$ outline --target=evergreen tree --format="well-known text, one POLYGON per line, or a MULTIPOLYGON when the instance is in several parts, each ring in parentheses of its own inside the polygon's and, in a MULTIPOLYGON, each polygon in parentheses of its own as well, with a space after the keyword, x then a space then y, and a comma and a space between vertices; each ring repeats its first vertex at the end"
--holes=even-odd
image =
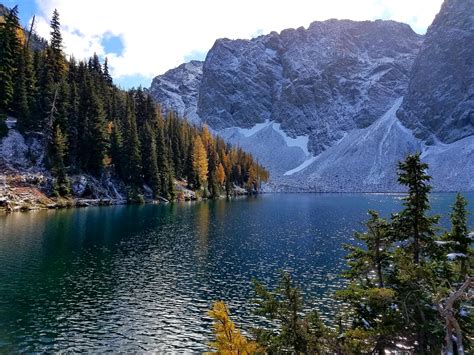
POLYGON ((103 71, 103 76, 106 83, 110 86, 112 85, 113 81, 111 76, 109 72, 108 62, 108 58, 106 57, 104 62, 103 71))
POLYGON ((126 181, 134 188, 141 189, 142 183, 142 174, 141 159, 140 144, 138 136, 135 115, 133 100, 128 94, 127 96, 125 126, 125 134, 124 141, 127 154, 126 167, 125 171, 126 175, 126 181))
POLYGON ((55 82, 60 82, 63 78, 65 70, 65 60, 62 51, 62 37, 60 29, 59 14, 55 8, 50 24, 51 29, 50 36, 51 34, 50 45, 50 51, 48 51, 48 61, 50 62, 53 78, 55 82))
POLYGON ((393 350, 398 339, 393 330, 401 324, 396 320, 401 318, 398 307, 394 306, 396 301, 396 294, 394 290, 388 287, 386 280, 390 273, 389 267, 391 260, 390 224, 375 211, 369 210, 370 219, 365 224, 367 233, 355 233, 356 240, 362 242, 364 246, 344 245, 349 251, 347 257, 349 269, 342 275, 351 282, 349 286, 337 293, 338 297, 351 306, 350 318, 351 322, 351 329, 345 333, 346 340, 352 348, 356 348, 364 352, 372 349, 372 353, 384 354, 386 350, 393 350))
POLYGON ((449 245, 450 252, 453 253, 454 258, 460 260, 460 268, 459 273, 460 277, 460 281, 464 281, 465 277, 469 275, 470 270, 469 259, 468 259, 471 252, 471 247, 472 241, 469 237, 469 233, 467 221, 467 217, 468 213, 466 208, 468 203, 466 199, 461 194, 457 193, 450 217, 452 227, 450 232, 448 234, 449 245))
POLYGON ((414 154, 407 157, 405 161, 399 163, 399 183, 408 187, 408 196, 404 198, 404 204, 405 208, 395 219, 396 227, 398 231, 396 236, 399 241, 408 241, 407 247, 412 251, 414 264, 419 264, 423 256, 429 253, 433 247, 435 230, 433 226, 438 222, 439 217, 435 216, 430 217, 426 215, 430 208, 428 196, 432 188, 428 183, 432 177, 426 174, 427 164, 421 163, 420 158, 420 154, 414 154))
POLYGON ((112 160, 112 163, 116 172, 120 178, 125 179, 125 159, 126 159, 124 149, 123 131, 122 124, 119 119, 115 119, 112 125, 111 140, 111 147, 110 152, 112 160))
POLYGON ((216 198, 220 196, 220 188, 217 176, 217 171, 219 162, 217 153, 213 147, 209 148, 208 171, 208 182, 210 194, 212 198, 216 198))
POLYGON ((18 59, 18 66, 16 74, 13 99, 12 104, 12 113, 18 120, 18 126, 23 132, 31 126, 30 119, 30 110, 27 89, 27 61, 26 56, 30 53, 25 49, 24 49, 18 59))
POLYGON ((103 107, 99 98, 92 88, 90 91, 90 105, 87 110, 88 134, 88 142, 90 142, 89 153, 87 163, 87 170, 97 175, 99 175, 104 167, 104 160, 107 154, 109 146, 109 136, 107 130, 107 121, 103 107))
POLYGON ((346 276, 353 280, 358 280, 371 287, 383 288, 385 284, 384 280, 387 268, 390 261, 390 249, 391 245, 390 234, 390 225, 385 219, 381 218, 376 211, 369 210, 370 220, 366 222, 367 233, 355 233, 355 238, 363 243, 365 248, 358 247, 351 245, 344 245, 350 252, 347 257, 350 268, 346 276))
POLYGON ((400 300, 400 305, 405 311, 402 315, 405 321, 406 337, 416 344, 415 351, 419 353, 438 351, 441 342, 442 328, 437 313, 431 305, 431 296, 438 285, 434 284, 436 270, 438 265, 435 256, 438 251, 438 247, 435 243, 435 227, 439 219, 439 216, 426 216, 430 209, 429 198, 431 187, 428 182, 432 179, 426 172, 428 165, 420 162, 420 154, 407 156, 405 161, 399 163, 399 183, 408 187, 408 196, 404 198, 404 208, 400 214, 393 216, 392 227, 394 240, 402 242, 403 249, 399 248, 394 252, 393 257, 395 267, 392 284, 400 300))
POLYGON ((160 195, 161 183, 160 176, 158 168, 157 149, 156 144, 156 139, 149 123, 145 122, 144 126, 142 128, 142 145, 146 150, 144 151, 143 158, 144 176, 146 183, 150 185, 151 189, 152 189, 154 198, 158 197, 160 195))
POLYGON ((277 330, 265 327, 255 329, 258 343, 264 346, 269 353, 322 353, 327 344, 323 336, 329 332, 323 324, 317 312, 313 311, 302 316, 303 307, 304 303, 299 288, 294 285, 290 274, 286 273, 282 273, 281 281, 278 288, 274 291, 269 291, 262 286, 258 281, 254 280, 257 307, 256 314, 267 318, 272 321, 277 321, 278 326, 277 330))
POLYGON ((14 94, 15 79, 18 68, 18 61, 21 55, 21 42, 18 33, 19 26, 18 7, 14 6, 8 13, 5 18, 5 22, 0 24, 0 114, 8 114, 14 94))
POLYGON ((66 154, 67 144, 66 136, 62 134, 60 127, 56 126, 50 146, 50 164, 52 173, 54 174, 56 178, 53 187, 53 194, 57 196, 68 196, 70 193, 70 184, 66 174, 64 163, 64 158, 66 154))
POLYGON ((68 154, 68 162, 72 165, 76 163, 79 154, 78 151, 80 146, 79 127, 79 94, 78 90, 77 85, 71 77, 70 81, 68 97, 69 98, 67 118, 67 133, 69 145, 68 154))
POLYGON ((157 159, 157 163, 161 183, 160 194, 162 197, 169 198, 170 196, 169 190, 170 186, 170 179, 171 169, 169 165, 169 153, 166 144, 164 134, 164 129, 163 122, 159 120, 159 123, 156 129, 157 159))

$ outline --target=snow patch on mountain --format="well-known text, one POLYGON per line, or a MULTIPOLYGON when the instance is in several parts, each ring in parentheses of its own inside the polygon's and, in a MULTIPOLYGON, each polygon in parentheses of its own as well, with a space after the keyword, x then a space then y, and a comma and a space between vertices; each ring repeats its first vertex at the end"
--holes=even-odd
POLYGON ((247 138, 251 137, 260 131, 266 128, 270 127, 276 132, 281 135, 285 142, 288 147, 298 147, 303 151, 306 156, 311 155, 308 149, 309 135, 296 136, 295 138, 289 136, 285 131, 281 129, 281 124, 271 121, 267 119, 265 122, 255 124, 252 128, 247 128, 233 127, 225 129, 219 132, 221 136, 225 136, 229 135, 225 132, 233 132, 236 130, 241 134, 247 138))
POLYGON ((232 128, 236 128, 238 131, 240 133, 246 137, 248 137, 247 138, 252 136, 261 130, 267 127, 272 125, 274 123, 271 121, 267 120, 263 123, 259 123, 250 128, 246 128, 234 127, 232 128))
POLYGON ((316 157, 310 157, 301 164, 295 168, 284 173, 284 176, 289 176, 294 174, 295 173, 299 172, 307 167, 313 163, 316 159, 316 157))

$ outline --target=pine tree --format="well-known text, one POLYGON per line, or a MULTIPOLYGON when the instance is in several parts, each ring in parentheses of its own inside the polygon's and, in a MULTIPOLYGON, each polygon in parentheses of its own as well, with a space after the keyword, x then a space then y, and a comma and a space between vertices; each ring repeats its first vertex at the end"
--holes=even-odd
POLYGON ((129 95, 127 95, 124 142, 127 154, 126 167, 126 181, 133 187, 140 190, 142 186, 142 174, 141 159, 140 144, 138 136, 133 100, 129 95))
POLYGON ((77 161, 78 155, 78 151, 80 146, 79 127, 79 94, 78 89, 73 77, 70 77, 69 91, 68 95, 69 101, 68 105, 67 122, 68 120, 67 129, 67 133, 69 145, 68 154, 68 160, 69 164, 74 165, 77 161))
POLYGON ((419 264, 424 255, 428 254, 433 247, 435 231, 433 227, 438 221, 439 217, 435 216, 430 217, 426 215, 430 208, 428 196, 432 188, 428 183, 432 177, 426 174, 427 164, 421 163, 420 158, 420 154, 414 154, 407 157, 405 161, 399 163, 399 183, 408 187, 408 196, 404 198, 404 203, 405 209, 395 219, 398 231, 397 235, 397 239, 401 241, 408 241, 409 243, 407 247, 412 250, 414 263, 419 264))
POLYGON ((24 49, 18 59, 18 66, 16 74, 13 99, 12 104, 12 112, 14 116, 18 118, 18 126, 23 132, 28 129, 31 125, 30 120, 30 114, 28 97, 27 88, 27 62, 26 56, 28 55, 28 51, 24 49))
MULTIPOLYGON (((38 88, 36 101, 38 105, 36 112, 35 110, 36 115, 35 119, 36 123, 35 125, 37 129, 41 129, 51 127, 51 119, 54 117, 50 114, 53 107, 55 109, 58 87, 59 80, 55 82, 54 75, 50 61, 46 59, 40 63, 40 74, 38 82, 38 88)), ((47 52, 51 50, 48 48, 47 52)))
POLYGON ((350 270, 347 275, 352 279, 359 279, 371 287, 384 288, 385 271, 390 261, 390 254, 391 240, 390 225, 385 219, 381 218, 376 211, 369 210, 370 220, 366 222, 367 233, 355 233, 355 238, 364 243, 364 248, 348 245, 344 245, 350 252, 347 257, 349 261, 350 270))
POLYGON ((220 196, 220 188, 217 176, 217 171, 219 162, 217 152, 211 145, 209 149, 208 170, 208 182, 210 194, 212 198, 216 198, 220 196))
POLYGON ((67 144, 66 136, 62 132, 59 126, 56 126, 49 149, 50 151, 49 158, 50 156, 50 164, 52 172, 56 178, 53 188, 53 194, 57 196, 66 196, 70 194, 70 184, 66 174, 64 163, 64 158, 66 154, 67 144))
POLYGON ((36 108, 37 90, 38 91, 36 74, 33 65, 31 51, 25 46, 22 52, 22 61, 24 66, 25 86, 25 91, 27 102, 28 109, 24 112, 27 114, 23 120, 23 127, 24 131, 31 131, 35 129, 36 125, 34 118, 34 113, 36 108))
POLYGON ((59 15, 58 11, 55 8, 50 24, 51 30, 50 49, 48 59, 50 63, 53 76, 55 82, 60 82, 63 78, 65 70, 65 60, 62 51, 62 37, 60 28, 59 15))
POLYGON ((269 291, 263 287, 264 286, 254 279, 254 284, 256 296, 256 314, 267 318, 272 321, 272 324, 278 324, 276 329, 272 329, 267 327, 257 328, 255 332, 257 336, 257 342, 265 347, 269 353, 324 353, 325 343, 324 335, 328 333, 319 316, 317 311, 312 311, 302 316, 304 304, 300 289, 295 286, 289 273, 283 272, 281 278, 278 288, 274 291, 269 291))
POLYGON ((432 179, 426 172, 428 166, 420 161, 420 154, 407 156, 405 161, 399 163, 399 183, 408 187, 408 196, 404 198, 404 209, 392 218, 392 227, 394 240, 401 242, 403 247, 396 250, 393 256, 395 266, 394 281, 394 288, 401 299, 405 298, 403 305, 406 312, 402 315, 406 323, 405 328, 408 332, 407 338, 413 337, 412 343, 416 343, 415 351, 421 353, 435 350, 440 343, 439 338, 433 335, 437 332, 438 337, 441 333, 439 320, 437 313, 430 305, 433 289, 432 281, 434 277, 433 272, 436 263, 435 256, 438 251, 438 247, 435 243, 435 230, 439 217, 426 215, 430 209, 429 198, 431 187, 428 182, 432 179))
POLYGON ((401 323, 396 320, 400 318, 397 307, 393 307, 396 301, 396 294, 387 282, 390 275, 391 249, 391 225, 375 211, 369 210, 370 219, 365 223, 368 232, 362 233, 355 233, 355 238, 363 243, 361 247, 353 245, 343 246, 350 251, 347 257, 349 269, 342 275, 351 282, 348 287, 338 292, 337 296, 350 306, 351 310, 349 317, 351 321, 351 329, 345 335, 349 342, 354 338, 367 344, 365 351, 373 349, 372 353, 384 354, 386 349, 393 349, 398 337, 391 331, 401 323))
POLYGON ((88 133, 87 141, 90 142, 89 153, 87 163, 87 170, 97 175, 101 173, 104 166, 104 159, 106 156, 109 146, 109 136, 107 130, 107 123, 105 113, 103 107, 99 98, 92 88, 90 88, 90 103, 87 111, 88 133))
POLYGON ((151 189, 152 189, 154 198, 157 198, 160 194, 161 183, 160 176, 158 168, 157 149, 156 144, 156 139, 149 123, 145 122, 144 126, 142 128, 142 145, 145 150, 143 156, 144 177, 146 182, 150 185, 151 189))
POLYGON ((14 6, 9 12, 5 19, 5 23, 0 23, 0 114, 4 115, 8 113, 14 95, 15 77, 17 73, 18 65, 18 61, 21 54, 21 43, 17 33, 19 28, 18 7, 14 6))
POLYGON ((106 57, 104 62, 103 69, 103 76, 106 83, 110 86, 112 86, 113 82, 112 78, 109 72, 108 62, 108 58, 106 57))
POLYGON ((458 193, 455 200, 450 217, 451 221, 451 230, 448 234, 448 239, 450 243, 450 252, 454 254, 455 258, 460 260, 460 268, 459 272, 461 281, 463 281, 465 277, 469 275, 469 258, 472 241, 469 237, 469 233, 467 219, 467 200, 462 195, 458 193))

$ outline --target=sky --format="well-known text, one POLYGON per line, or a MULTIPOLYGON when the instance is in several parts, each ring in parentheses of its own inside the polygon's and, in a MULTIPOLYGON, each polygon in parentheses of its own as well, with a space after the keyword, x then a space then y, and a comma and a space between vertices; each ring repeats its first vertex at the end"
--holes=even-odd
POLYGON ((74 55, 78 59, 88 58, 95 52, 102 58, 108 58, 114 82, 125 88, 141 85, 148 88, 153 77, 192 59, 203 60, 217 38, 251 38, 274 31, 279 32, 286 28, 308 27, 311 22, 325 20, 330 18, 360 20, 391 19, 409 24, 416 33, 424 34, 440 8, 442 0, 242 0, 235 1, 225 0, 22 0, 1 0, 8 8, 18 4, 22 24, 26 26, 31 21, 32 15, 36 15, 35 31, 42 36, 49 39, 49 23, 54 8, 59 11, 65 53, 74 55))

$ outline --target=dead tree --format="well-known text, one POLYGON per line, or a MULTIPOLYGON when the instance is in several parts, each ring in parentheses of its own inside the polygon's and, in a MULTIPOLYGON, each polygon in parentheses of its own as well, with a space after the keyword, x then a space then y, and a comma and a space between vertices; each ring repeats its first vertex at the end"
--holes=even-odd
POLYGON ((469 292, 474 282, 474 277, 467 277, 465 282, 454 292, 448 297, 438 302, 438 310, 445 323, 445 347, 443 353, 449 355, 454 354, 454 346, 456 345, 457 354, 464 355, 463 338, 462 332, 459 324, 455 316, 455 312, 454 305, 456 301, 464 299, 473 299, 474 295, 469 292))

